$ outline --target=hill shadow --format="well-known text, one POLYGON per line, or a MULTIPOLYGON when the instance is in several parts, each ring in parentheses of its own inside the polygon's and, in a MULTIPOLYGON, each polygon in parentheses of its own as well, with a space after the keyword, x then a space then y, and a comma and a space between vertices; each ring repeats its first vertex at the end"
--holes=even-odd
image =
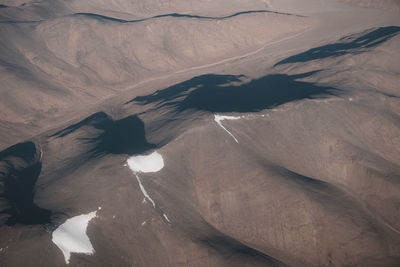
POLYGON ((101 20, 106 21, 110 21, 122 23, 132 23, 143 22, 149 20, 168 17, 179 18, 199 19, 202 20, 223 20, 227 19, 246 14, 269 13, 290 16, 305 17, 300 15, 269 10, 249 10, 247 11, 241 11, 230 15, 218 17, 195 15, 178 13, 174 13, 162 14, 146 18, 131 20, 121 19, 94 13, 87 13, 82 12, 72 14, 75 16, 84 16, 89 18, 101 20))
POLYGON ((287 58, 276 63, 274 66, 289 63, 306 62, 318 59, 321 59, 329 57, 336 57, 350 53, 354 54, 358 54, 363 52, 367 49, 377 46, 383 43, 398 34, 400 27, 394 26, 390 26, 386 27, 382 27, 371 31, 359 37, 355 37, 354 35, 346 37, 340 39, 340 42, 317 47, 296 55, 287 58))
POLYGON ((298 81, 298 79, 305 78, 310 76, 317 72, 317 71, 297 75, 273 74, 245 83, 240 80, 243 76, 209 74, 192 78, 192 79, 145 96, 139 96, 125 103, 135 102, 143 105, 150 104, 156 104, 156 108, 167 107, 171 107, 175 109, 179 112, 190 109, 214 112, 255 112, 280 105, 289 102, 302 99, 322 97, 334 94, 338 89, 320 86, 308 82, 298 81))
POLYGON ((51 222, 52 211, 47 210, 39 207, 34 203, 35 191, 35 184, 41 172, 42 164, 40 160, 40 155, 37 151, 35 144, 31 142, 27 142, 14 145, 0 152, 0 180, 1 184, 0 191, 0 215, 6 215, 6 225, 24 224, 28 225, 43 224, 47 224, 51 222))
POLYGON ((68 135, 85 126, 91 126, 98 129, 102 129, 102 122, 105 121, 111 120, 111 119, 106 113, 102 112, 98 112, 93 114, 79 122, 71 125, 51 135, 51 137, 58 137, 56 138, 64 137, 68 135))
POLYGON ((134 115, 118 120, 114 120, 104 112, 98 112, 77 123, 55 133, 52 136, 57 138, 64 137, 74 132, 83 127, 100 130, 100 133, 95 133, 93 137, 78 138, 93 146, 92 147, 89 152, 96 156, 102 156, 108 154, 140 154, 157 146, 146 141, 144 122, 140 118, 134 115))
POLYGON ((267 266, 286 266, 284 263, 272 257, 257 250, 246 245, 239 241, 216 230, 210 227, 215 233, 201 237, 199 240, 204 245, 213 249, 226 259, 234 257, 238 255, 248 260, 253 264, 262 263, 267 266))
POLYGON ((165 103, 184 96, 189 91, 203 87, 209 87, 222 86, 230 83, 237 82, 241 82, 240 78, 245 77, 242 75, 237 76, 233 75, 223 75, 207 74, 205 75, 197 76, 191 79, 164 89, 156 91, 156 92, 148 95, 142 96, 138 96, 131 100, 126 102, 126 104, 133 102, 138 102, 142 104, 161 103, 165 103))

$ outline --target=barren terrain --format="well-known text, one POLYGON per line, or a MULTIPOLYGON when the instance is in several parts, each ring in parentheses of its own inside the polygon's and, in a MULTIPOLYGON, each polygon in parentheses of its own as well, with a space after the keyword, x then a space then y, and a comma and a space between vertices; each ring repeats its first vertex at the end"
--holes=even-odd
POLYGON ((0 266, 387 266, 400 266, 400 24, 399 1, 339 1, 295 0, 214 1, 162 0, 140 1, 119 0, 111 1, 7 1, 0 3, 0 266))

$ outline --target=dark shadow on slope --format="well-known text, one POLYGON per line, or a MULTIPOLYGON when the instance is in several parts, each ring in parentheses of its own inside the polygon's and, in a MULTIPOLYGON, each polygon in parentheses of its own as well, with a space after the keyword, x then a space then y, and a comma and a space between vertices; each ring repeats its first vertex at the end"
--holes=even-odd
POLYGON ((230 258, 234 257, 238 255, 244 256, 254 261, 254 263, 258 262, 262 262, 270 266, 286 266, 285 264, 270 256, 256 250, 238 241, 215 230, 215 235, 206 236, 201 238, 200 242, 213 249, 217 251, 221 255, 225 258, 230 258))
POLYGON ((196 211, 196 207, 192 207, 185 202, 180 204, 179 198, 174 194, 168 200, 180 205, 179 212, 180 216, 178 221, 174 222, 174 227, 195 242, 209 248, 226 260, 231 263, 236 263, 234 266, 240 266, 238 263, 243 263, 243 266, 287 266, 285 263, 264 251, 260 251, 222 232, 209 223, 196 211))
POLYGON ((102 156, 106 154, 139 154, 156 147, 156 145, 148 143, 146 139, 144 123, 135 114, 119 120, 114 120, 105 113, 103 112, 98 112, 81 121, 51 135, 58 138, 64 137, 74 132, 83 127, 90 127, 85 130, 95 129, 100 131, 100 133, 90 133, 95 136, 93 137, 78 138, 93 146, 89 153, 94 153, 94 156, 102 156))
POLYGON ((87 126, 91 126, 97 128, 100 123, 101 126, 101 122, 111 120, 111 119, 106 113, 102 112, 98 112, 93 114, 81 121, 57 132, 50 136, 53 137, 64 137, 74 132, 82 127, 87 126))
POLYGON ((138 102, 142 104, 161 103, 166 103, 177 99, 186 95, 187 92, 194 89, 198 89, 204 87, 221 87, 229 84, 235 82, 240 82, 240 78, 244 76, 227 75, 223 75, 208 74, 204 75, 198 76, 189 80, 172 86, 165 89, 159 90, 152 94, 144 96, 139 96, 125 103, 138 102))
POLYGON ((304 16, 287 13, 285 13, 269 10, 252 10, 248 11, 243 11, 239 12, 226 16, 219 17, 215 17, 195 15, 175 13, 163 14, 141 19, 132 20, 128 20, 116 18, 98 14, 92 13, 75 13, 74 16, 83 16, 95 19, 110 21, 122 23, 132 23, 141 22, 153 19, 168 17, 181 18, 199 19, 208 20, 222 20, 231 18, 237 16, 247 14, 265 13, 269 13, 294 16, 302 17, 304 16))
POLYGON ((332 94, 338 90, 331 87, 326 87, 318 86, 312 83, 299 81, 297 79, 305 78, 315 73, 315 71, 297 75, 275 74, 266 76, 262 78, 238 85, 233 85, 232 82, 240 82, 241 76, 225 75, 215 75, 211 74, 196 77, 192 79, 146 96, 139 96, 126 103, 137 102, 144 105, 153 103, 157 104, 157 108, 164 107, 171 107, 175 109, 179 112, 190 109, 214 112, 256 112, 264 109, 274 107, 289 102, 302 99, 321 97, 332 94))
POLYGON ((275 66, 288 63, 305 62, 313 60, 326 58, 331 57, 336 57, 350 53, 355 54, 361 53, 368 49, 379 45, 398 34, 400 27, 394 26, 390 26, 386 27, 382 27, 371 31, 365 34, 360 37, 354 37, 354 35, 342 38, 339 43, 330 44, 314 48, 307 51, 287 58, 279 62, 274 65, 275 66))
POLYGON ((355 198, 333 184, 300 174, 279 166, 275 166, 270 169, 281 175, 281 179, 286 179, 291 182, 296 184, 299 188, 309 196, 311 200, 323 207, 325 210, 333 214, 338 214, 339 217, 344 217, 353 218, 356 223, 360 226, 362 224, 369 227, 369 230, 375 232, 379 232, 379 225, 387 228, 379 222, 375 216, 371 217, 355 198))
MULTIPOLYGON (((94 13, 83 12, 77 13, 72 14, 71 16, 80 16, 101 21, 106 22, 106 21, 122 23, 136 23, 150 20, 155 19, 167 17, 182 18, 196 19, 207 20, 222 20, 245 14, 262 13, 270 13, 289 16, 303 17, 305 16, 294 14, 281 12, 270 10, 252 10, 248 11, 243 11, 235 13, 230 15, 219 17, 215 17, 195 15, 175 13, 163 14, 158 15, 150 17, 140 19, 130 20, 122 19, 108 16, 94 13)), ((34 21, 0 21, 0 23, 9 24, 37 23, 44 21, 45 20, 36 20, 34 21)))
POLYGON ((52 212, 48 210, 40 208, 34 203, 35 189, 36 182, 41 172, 42 164, 40 160, 40 155, 37 151, 35 144, 31 142, 20 143, 0 152, 0 181, 1 185, 0 190, 0 214, 7 218, 5 223, 8 225, 22 224, 29 225, 50 223, 52 212))
POLYGON ((225 265, 233 264, 233 266, 288 266, 283 262, 274 256, 272 252, 265 250, 261 251, 237 239, 222 232, 206 221, 198 211, 197 203, 193 202, 185 197, 185 193, 174 187, 167 185, 160 192, 163 197, 163 201, 167 201, 170 205, 170 211, 180 218, 173 222, 174 228, 179 236, 180 232, 187 238, 198 244, 211 250, 225 260, 225 265))
POLYGON ((109 120, 97 125, 98 129, 103 129, 102 133, 96 137, 84 139, 88 142, 94 144, 94 148, 91 151, 97 156, 108 154, 140 154, 156 147, 156 145, 148 143, 146 139, 144 124, 137 116, 130 116, 123 119, 115 121, 109 120))

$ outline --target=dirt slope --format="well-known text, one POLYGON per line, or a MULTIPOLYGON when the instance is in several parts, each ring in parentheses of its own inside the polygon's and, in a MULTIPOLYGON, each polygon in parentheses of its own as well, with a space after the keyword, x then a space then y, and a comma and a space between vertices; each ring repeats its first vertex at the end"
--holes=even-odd
MULTIPOLYGON (((140 20, 123 20, 91 13, 79 13, 41 21, 24 23, 4 22, 0 24, 2 39, 0 43, 2 50, 0 57, 2 77, 2 98, 0 103, 3 128, 11 130, 39 132, 37 128, 53 125, 55 116, 65 117, 66 113, 89 107, 101 100, 127 89, 142 81, 156 77, 166 75, 193 67, 205 65, 233 57, 247 54, 270 43, 307 29, 312 25, 312 19, 262 10, 260 11, 248 11, 217 17, 172 13, 140 20), (23 123, 28 127, 18 127, 23 123)), ((2 143, 8 142, 3 134, 2 143)))
POLYGON ((383 0, 379 1, 363 0, 342 0, 342 2, 354 5, 356 5, 369 8, 380 8, 393 10, 398 11, 400 10, 400 1, 396 0, 383 0))
POLYGON ((1 45, 0 155, 0 266, 66 266, 62 251, 52 239, 55 229, 74 216, 95 212, 97 216, 88 223, 86 234, 94 250, 92 254, 71 253, 70 266, 398 266, 400 262, 400 186, 400 64, 400 22, 396 13, 385 9, 363 8, 334 1, 257 1, 272 10, 239 13, 248 2, 234 1, 223 11, 226 2, 190 1, 100 1, 96 6, 90 1, 39 2, 35 5, 56 9, 59 13, 39 14, 33 2, 15 20, 35 18, 43 21, 22 23, 9 22, 11 14, 2 11, 13 7, 2 7, 1 45), (133 171, 130 159, 139 155, 133 162, 153 171, 133 171), (146 162, 146 156, 156 152, 163 162, 146 162))

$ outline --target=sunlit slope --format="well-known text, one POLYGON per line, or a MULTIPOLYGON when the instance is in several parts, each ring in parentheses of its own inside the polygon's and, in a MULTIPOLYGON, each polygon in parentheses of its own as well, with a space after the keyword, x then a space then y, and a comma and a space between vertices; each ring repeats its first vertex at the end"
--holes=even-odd
POLYGON ((235 12, 251 10, 269 9, 270 5, 264 0, 222 0, 218 1, 200 0, 195 1, 191 0, 150 0, 144 1, 122 0, 103 1, 77 0, 64 1, 60 0, 38 0, 34 1, 28 0, 27 1, 19 0, 15 1, 11 0, 0 0, 0 20, 35 20, 48 19, 78 13, 92 13, 124 19, 136 19, 171 13, 187 13, 214 16, 219 16, 228 15, 235 12))
POLYGON ((400 26, 395 13, 385 9, 362 8, 332 1, 269 0, 263 3, 284 12, 296 10, 307 17, 241 8, 248 2, 235 2, 224 12, 215 7, 226 3, 167 1, 100 1, 98 6, 89 1, 51 2, 15 2, 17 9, 1 6, 0 15, 1 24, 0 55, 1 74, 0 125, 0 266, 72 266, 367 266, 400 266, 400 186, 400 121, 399 68, 400 26), (28 17, 42 20, 27 22, 28 17), (237 8, 241 13, 226 11, 237 8), (189 7, 193 12, 183 13, 189 7))
POLYGON ((60 115, 77 107, 81 108, 130 87, 141 81, 216 62, 250 53, 270 43, 305 30, 312 25, 312 21, 307 18, 264 11, 257 11, 232 14, 228 16, 216 17, 170 14, 138 21, 123 20, 91 14, 79 14, 32 23, 1 23, 0 28, 2 37, 0 44, 2 48, 0 53, 2 85, 2 98, 0 102, 1 118, 11 125, 30 121, 35 125, 50 115, 60 115))
POLYGON ((400 1, 396 0, 348 0, 341 0, 341 2, 347 3, 349 4, 356 5, 369 8, 377 8, 390 9, 395 11, 399 11, 400 9, 400 1))

